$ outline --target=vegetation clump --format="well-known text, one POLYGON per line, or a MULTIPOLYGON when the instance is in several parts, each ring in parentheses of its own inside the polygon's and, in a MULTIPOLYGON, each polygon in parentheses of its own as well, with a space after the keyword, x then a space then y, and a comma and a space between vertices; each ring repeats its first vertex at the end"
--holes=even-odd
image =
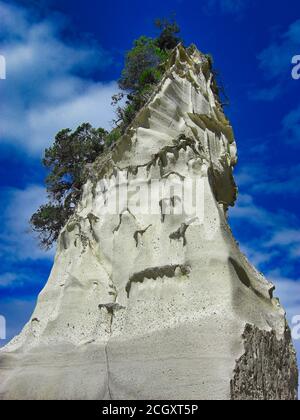
POLYGON ((119 86, 122 92, 113 97, 113 104, 117 106, 118 102, 126 98, 125 107, 118 106, 116 111, 117 117, 115 123, 120 129, 120 133, 123 134, 134 118, 139 110, 144 106, 162 77, 166 69, 166 65, 172 51, 182 40, 178 36, 180 29, 178 25, 175 21, 161 20, 157 19, 155 23, 156 27, 161 31, 157 38, 151 38, 143 36, 134 41, 133 48, 126 54, 125 65, 119 82, 119 86))
POLYGON ((43 165, 50 172, 45 181, 49 200, 47 204, 41 206, 32 216, 30 222, 33 229, 39 235, 41 246, 45 248, 50 248, 57 239, 62 228, 73 213, 78 202, 81 196, 82 188, 87 179, 87 171, 83 170, 87 165, 93 163, 100 154, 103 153, 108 132, 102 128, 96 129, 89 124, 85 123, 80 126, 73 132, 69 129, 65 129, 59 132, 56 136, 53 146, 45 150, 45 154, 43 160, 43 165))
MULTIPOLYGON (((76 130, 64 129, 57 134, 53 145, 45 150, 43 164, 49 173, 46 179, 46 184, 48 195, 48 202, 40 207, 32 216, 30 222, 33 231, 37 232, 39 237, 41 246, 46 249, 51 247, 56 242, 62 229, 73 214, 82 194, 82 188, 88 177, 87 167, 92 164, 107 150, 112 147, 125 132, 137 114, 148 100, 165 73, 171 52, 183 40, 179 37, 180 29, 175 20, 157 19, 155 24, 160 34, 155 38, 143 36, 134 41, 132 49, 126 53, 124 68, 119 81, 120 92, 112 97, 112 103, 116 108, 116 118, 113 129, 108 132, 102 128, 97 129, 86 123, 79 126, 76 130)), ((215 94, 219 95, 218 86, 214 81, 213 87, 215 94)), ((209 68, 213 65, 212 58, 208 57, 209 68)))

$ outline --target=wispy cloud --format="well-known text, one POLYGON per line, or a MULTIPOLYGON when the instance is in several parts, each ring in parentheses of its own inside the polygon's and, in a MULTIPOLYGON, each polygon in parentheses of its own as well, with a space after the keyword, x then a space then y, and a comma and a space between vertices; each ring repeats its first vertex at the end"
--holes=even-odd
POLYGON ((275 40, 258 55, 259 66, 263 73, 265 79, 269 86, 267 87, 255 89, 249 92, 249 96, 251 99, 263 101, 272 101, 278 97, 287 90, 287 81, 291 79, 291 75, 292 65, 291 66, 292 57, 300 53, 300 20, 297 20, 290 25, 287 30, 277 36, 275 40))
POLYGON ((2 224, 0 230, 0 258, 1 262, 0 273, 0 314, 3 314, 3 300, 9 297, 14 299, 18 297, 35 296, 42 288, 47 278, 51 266, 53 262, 55 249, 45 252, 39 246, 39 242, 35 235, 30 232, 29 220, 34 211, 46 200, 46 193, 44 188, 38 185, 31 185, 24 189, 2 189, 0 192, 0 205, 2 209, 2 224))
POLYGON ((39 279, 37 275, 34 278, 31 273, 24 271, 25 272, 7 272, 1 273, 0 271, 0 291, 7 290, 11 291, 14 290, 22 288, 23 289, 29 286, 30 286, 34 283, 38 283, 41 279, 39 279))
POLYGON ((245 219, 250 224, 255 225, 262 228, 269 227, 273 227, 279 224, 282 225, 285 220, 285 215, 278 212, 273 213, 263 207, 256 204, 254 199, 252 195, 248 194, 239 194, 238 201, 234 208, 230 210, 230 218, 236 221, 244 223, 245 219))
POLYGON ((293 56, 299 53, 300 43, 300 20, 297 20, 289 26, 289 28, 283 34, 279 35, 277 39, 261 52, 258 57, 261 69, 262 69, 268 79, 272 79, 291 74, 291 61, 293 56))
POLYGON ((257 89, 248 92, 248 95, 250 99, 255 100, 267 102, 271 102, 278 97, 279 97, 284 90, 284 86, 280 83, 268 88, 257 89))
POLYGON ((6 273, 0 274, 0 287, 5 287, 9 286, 16 281, 17 277, 16 273, 12 273, 8 272, 6 273))
POLYGON ((33 311, 36 302, 36 298, 24 298, 20 299, 16 298, 8 298, 6 299, 1 299, 0 314, 6 318, 6 329, 7 327, 6 336, 6 340, 0 340, 0 347, 4 346, 5 344, 18 334, 19 334, 21 329, 24 325, 29 319, 33 311))
POLYGON ((279 249, 286 254, 289 259, 294 260, 298 260, 300 255, 300 229, 279 228, 278 230, 273 233, 269 241, 263 244, 264 247, 269 248, 275 249, 279 249))
POLYGON ((257 204, 253 196, 249 194, 242 194, 239 198, 236 207, 229 211, 230 221, 236 236, 241 242, 242 249, 252 262, 262 270, 268 270, 272 267, 278 267, 283 260, 286 263, 284 269, 292 271, 297 269, 299 259, 300 245, 300 224, 297 215, 278 209, 271 211, 257 204))
POLYGON ((300 106, 299 106, 288 113, 283 119, 282 124, 283 134, 287 143, 296 147, 300 147, 300 106))
POLYGON ((253 194, 261 194, 271 196, 287 196, 291 197, 297 196, 300 192, 300 164, 291 165, 287 165, 280 163, 275 164, 275 162, 270 163, 261 159, 259 160, 261 161, 246 165, 239 169, 236 176, 236 180, 239 187, 253 194), (272 171, 267 169, 272 166, 272 171))
POLYGON ((273 235, 271 240, 267 244, 269 247, 274 246, 287 246, 292 244, 299 243, 300 245, 300 230, 284 229, 286 230, 281 230, 277 232, 273 235))
POLYGON ((76 41, 76 45, 70 41, 64 40, 63 36, 67 23, 62 17, 56 15, 56 20, 49 18, 45 20, 34 18, 24 9, 5 4, 0 0, 1 25, 0 30, 0 53, 5 56, 7 64, 7 78, 0 86, 1 103, 0 108, 1 117, 0 142, 16 144, 33 154, 40 154, 45 147, 49 145, 57 131, 66 127, 74 128, 85 120, 96 126, 103 126, 110 129, 110 123, 113 118, 113 110, 110 106, 111 98, 117 87, 115 82, 104 84, 93 80, 91 74, 111 64, 111 58, 102 48, 93 41, 85 42, 76 41))
MULTIPOLYGON (((0 200, 2 208, 2 226, 0 236, 0 257, 7 259, 20 261, 25 260, 35 260, 48 258, 52 259, 54 255, 54 250, 47 252, 40 249, 36 237, 29 232, 29 220, 34 211, 47 200, 46 192, 43 187, 37 185, 33 185, 23 189, 11 189, 2 191, 0 195, 0 200)), ((8 282, 13 280, 11 274, 5 273, 2 278, 2 282, 8 282)))
MULTIPOLYGON (((290 91, 294 83, 299 83, 292 80, 292 59, 295 55, 299 55, 300 49, 300 19, 290 24, 287 30, 277 36, 275 40, 258 55, 259 66, 263 73, 266 86, 262 88, 253 89, 247 93, 250 99, 262 101, 273 101, 281 96, 285 93, 290 91)), ((299 106, 286 114, 282 120, 282 129, 281 134, 286 144, 298 148, 300 147, 300 108, 299 106)), ((290 183, 289 190, 293 189, 290 183)), ((293 186, 298 186, 295 181, 293 186)), ((294 192, 298 189, 294 187, 294 192)))
MULTIPOLYGON (((286 310, 290 324, 291 326, 293 317, 300 315, 300 278, 292 278, 283 276, 280 269, 276 269, 267 273, 268 278, 276 287, 276 295, 279 297, 282 304, 286 310)), ((298 340, 298 346, 300 351, 300 340, 298 340)))
POLYGON ((251 2, 251 0, 207 0, 205 5, 205 9, 208 13, 217 12, 225 13, 226 14, 241 15, 251 2))
POLYGON ((241 248, 242 252, 246 255, 255 267, 261 267, 272 260, 278 256, 278 251, 274 250, 267 250, 269 251, 265 252, 262 250, 257 248, 255 249, 248 245, 243 245, 242 243, 241 248))

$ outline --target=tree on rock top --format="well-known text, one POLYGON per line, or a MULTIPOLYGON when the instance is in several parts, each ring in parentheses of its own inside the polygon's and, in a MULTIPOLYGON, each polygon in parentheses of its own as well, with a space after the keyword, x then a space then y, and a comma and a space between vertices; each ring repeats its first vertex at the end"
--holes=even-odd
POLYGON ((171 21, 167 19, 157 19, 155 22, 156 27, 161 31, 160 35, 156 40, 156 45, 162 50, 171 50, 175 48, 178 44, 182 42, 182 39, 178 35, 180 32, 180 28, 175 20, 171 21))
POLYGON ((75 208, 81 196, 82 188, 87 179, 85 168, 87 164, 93 163, 98 156, 103 152, 104 148, 105 139, 108 133, 103 128, 97 129, 93 128, 90 124, 85 123, 80 126, 73 132, 69 129, 65 129, 56 134, 54 145, 45 150, 45 155, 43 161, 43 165, 49 170, 49 174, 46 179, 46 183, 49 200, 47 204, 40 207, 33 215, 30 222, 34 231, 38 233, 42 247, 49 248, 57 239, 61 230, 70 216, 74 213, 75 208))
POLYGON ((151 38, 143 36, 133 42, 133 48, 126 54, 125 61, 125 65, 119 83, 120 89, 126 92, 113 96, 113 104, 115 105, 126 96, 125 107, 117 107, 116 113, 117 115, 116 124, 119 128, 122 134, 133 120, 137 113, 145 104, 149 98, 154 88, 161 79, 166 69, 165 66, 172 51, 182 40, 178 36, 180 29, 176 22, 165 19, 161 20, 157 19, 155 23, 156 27, 161 31, 157 38, 151 38))

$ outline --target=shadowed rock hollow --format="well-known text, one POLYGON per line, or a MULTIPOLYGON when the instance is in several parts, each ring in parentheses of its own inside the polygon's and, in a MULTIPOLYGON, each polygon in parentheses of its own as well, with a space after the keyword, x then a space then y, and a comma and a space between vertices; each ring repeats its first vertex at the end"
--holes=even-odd
POLYGON ((297 399, 297 360, 283 310, 273 295, 273 286, 249 264, 233 237, 227 222, 227 209, 235 203, 237 192, 232 172, 237 159, 233 131, 223 112, 214 88, 213 77, 208 59, 193 46, 188 49, 178 46, 174 51, 167 71, 153 95, 115 147, 95 162, 78 208, 61 233, 54 265, 49 280, 39 297, 35 311, 22 333, 0 351, 0 398, 5 399, 297 399), (148 202, 147 188, 155 179, 153 212, 142 212, 130 202, 119 199, 118 212, 105 211, 107 203, 114 203, 115 192, 126 186, 133 197, 139 189, 139 200, 148 202), (201 203, 194 213, 182 208, 183 197, 178 192, 184 180, 190 181, 188 193, 195 199, 199 196, 201 203), (173 187, 168 189, 157 187, 166 181, 173 187))

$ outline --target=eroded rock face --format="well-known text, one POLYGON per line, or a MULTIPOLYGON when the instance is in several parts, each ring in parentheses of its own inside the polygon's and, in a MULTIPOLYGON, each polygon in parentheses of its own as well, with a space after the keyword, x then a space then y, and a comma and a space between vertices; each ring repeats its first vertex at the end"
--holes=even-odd
POLYGON ((290 332, 288 327, 281 339, 277 339, 275 331, 263 331, 251 325, 246 325, 245 331, 243 335, 245 349, 245 353, 237 362, 234 374, 234 378, 231 383, 231 398, 235 400, 297 400, 298 372, 295 356, 295 351, 292 345, 290 332))
POLYGON ((234 204, 237 192, 232 173, 236 160, 236 146, 232 129, 224 115, 215 93, 213 78, 207 58, 192 47, 187 51, 180 46, 174 51, 169 68, 159 86, 116 147, 98 160, 90 171, 90 181, 86 184, 80 205, 61 233, 54 266, 46 287, 41 293, 34 313, 22 333, 0 352, 0 396, 4 399, 232 399, 252 397, 263 398, 283 397, 291 400, 296 397, 295 357, 290 338, 287 334, 284 310, 273 296, 273 285, 252 267, 241 253, 227 223, 226 210, 234 204), (254 341, 259 359, 273 357, 285 349, 281 362, 275 362, 277 371, 271 369, 273 361, 262 365, 267 367, 267 386, 261 387, 262 375, 253 381, 253 370, 244 368, 253 355, 244 349, 244 328, 257 330, 254 341), (107 211, 108 206, 115 203, 116 190, 120 193, 125 186, 131 198, 138 194, 139 202, 152 204, 151 211, 144 211, 131 200, 118 196, 117 212, 107 211), (186 194, 200 205, 186 209, 183 205, 187 198, 180 193, 184 181, 186 194), (251 391, 243 386, 251 378, 251 391), (149 184, 153 195, 149 198, 149 184), (171 188, 165 188, 166 180, 171 188), (264 340, 257 339, 260 333, 264 340))

